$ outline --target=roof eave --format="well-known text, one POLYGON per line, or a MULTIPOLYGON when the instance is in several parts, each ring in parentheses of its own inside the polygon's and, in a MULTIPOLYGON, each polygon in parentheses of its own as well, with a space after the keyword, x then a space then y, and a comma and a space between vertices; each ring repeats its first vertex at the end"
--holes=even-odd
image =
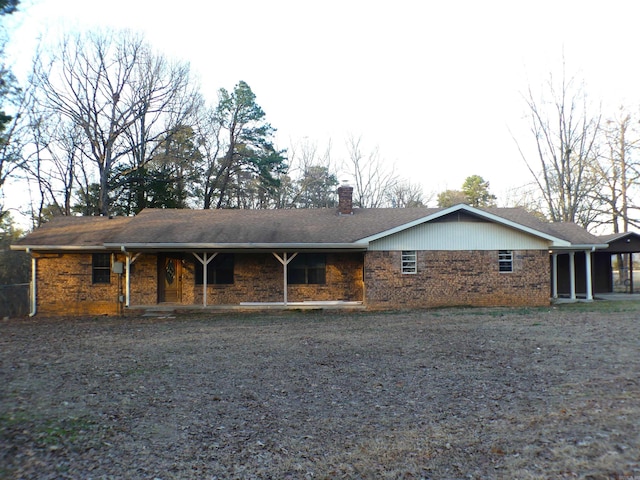
POLYGON ((558 250, 566 251, 577 250, 588 250, 605 249, 609 248, 609 244, 571 244, 567 246, 554 246, 550 247, 549 251, 558 250))
POLYGON ((110 248, 103 245, 94 245, 90 246, 84 245, 79 246, 77 245, 11 245, 9 249, 19 251, 21 250, 26 251, 86 251, 107 250, 110 248))
POLYGON ((357 250, 364 251, 368 248, 368 243, 361 242, 351 243, 254 243, 250 242, 246 243, 172 243, 168 242, 160 243, 150 243, 146 242, 136 243, 125 243, 109 243, 105 244, 105 248, 112 248, 141 251, 142 250, 154 251, 165 250, 263 250, 272 251, 276 250, 280 251, 285 250, 317 250, 321 249, 334 250, 357 250))

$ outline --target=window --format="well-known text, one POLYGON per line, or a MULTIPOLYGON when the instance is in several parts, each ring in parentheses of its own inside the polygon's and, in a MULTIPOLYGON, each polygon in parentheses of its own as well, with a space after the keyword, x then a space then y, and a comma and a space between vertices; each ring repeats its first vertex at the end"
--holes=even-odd
POLYGON ((308 253, 300 253, 288 264, 287 269, 288 284, 326 284, 326 258, 324 254, 308 253))
MULTIPOLYGON (((219 253, 207 264, 207 285, 218 284, 234 284, 234 255, 230 253, 219 253)), ((201 262, 196 260, 195 265, 195 282, 198 286, 203 284, 203 266, 201 262)))
POLYGON ((402 251, 402 274, 417 274, 417 256, 416 251, 402 251))
POLYGON ((499 268, 499 272, 513 272, 513 252, 509 250, 500 250, 498 254, 499 268))
POLYGON ((95 284, 110 284, 110 275, 111 271, 110 256, 112 256, 108 253, 98 253, 92 255, 92 282, 95 284))

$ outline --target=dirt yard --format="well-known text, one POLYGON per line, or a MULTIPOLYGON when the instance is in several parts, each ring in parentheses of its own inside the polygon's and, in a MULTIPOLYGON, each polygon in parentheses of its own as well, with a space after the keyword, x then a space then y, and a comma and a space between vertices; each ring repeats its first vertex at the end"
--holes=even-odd
POLYGON ((313 312, 266 314, 217 314, 153 318, 24 319, 0 321, 0 478, 43 479, 367 479, 371 478, 480 479, 640 479, 640 304, 598 302, 591 304, 527 310, 489 309, 453 309, 386 314, 313 312))

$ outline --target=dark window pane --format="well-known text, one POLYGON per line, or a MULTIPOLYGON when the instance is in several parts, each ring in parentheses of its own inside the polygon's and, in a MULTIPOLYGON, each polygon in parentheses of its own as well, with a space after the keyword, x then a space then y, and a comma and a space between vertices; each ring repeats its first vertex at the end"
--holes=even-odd
POLYGON ((288 284, 306 284, 305 270, 300 268, 289 268, 288 273, 288 284))
POLYGON ((101 253, 97 254, 92 254, 92 282, 95 284, 106 284, 110 283, 110 271, 111 267, 110 262, 110 254, 106 253, 101 253))
MULTIPOLYGON (((207 268, 207 284, 211 285, 216 284, 234 284, 234 255, 229 253, 219 253, 215 258, 208 263, 207 268)), ((198 285, 202 285, 204 281, 203 276, 203 267, 201 262, 196 259, 195 262, 195 283, 198 285)))
POLYGON ((230 284, 234 283, 234 255, 225 253, 223 254, 218 254, 209 265, 209 272, 212 273, 213 283, 216 284, 230 284))
POLYGON ((308 282, 306 283, 313 284, 325 284, 325 268, 310 268, 308 271, 308 282))
POLYGON ((308 254, 300 253, 288 264, 288 283, 293 284, 322 284, 326 283, 326 258, 325 254, 308 254))

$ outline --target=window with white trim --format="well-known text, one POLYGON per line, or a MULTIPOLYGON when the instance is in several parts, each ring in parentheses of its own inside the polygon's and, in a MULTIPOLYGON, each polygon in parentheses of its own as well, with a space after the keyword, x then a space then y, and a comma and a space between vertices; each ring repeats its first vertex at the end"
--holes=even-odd
POLYGON ((499 272, 503 272, 505 273, 509 272, 513 272, 513 252, 509 250, 499 250, 498 254, 499 272))
POLYGON ((402 254, 402 265, 401 270, 403 274, 417 274, 417 255, 416 251, 402 251, 401 256, 402 254))

